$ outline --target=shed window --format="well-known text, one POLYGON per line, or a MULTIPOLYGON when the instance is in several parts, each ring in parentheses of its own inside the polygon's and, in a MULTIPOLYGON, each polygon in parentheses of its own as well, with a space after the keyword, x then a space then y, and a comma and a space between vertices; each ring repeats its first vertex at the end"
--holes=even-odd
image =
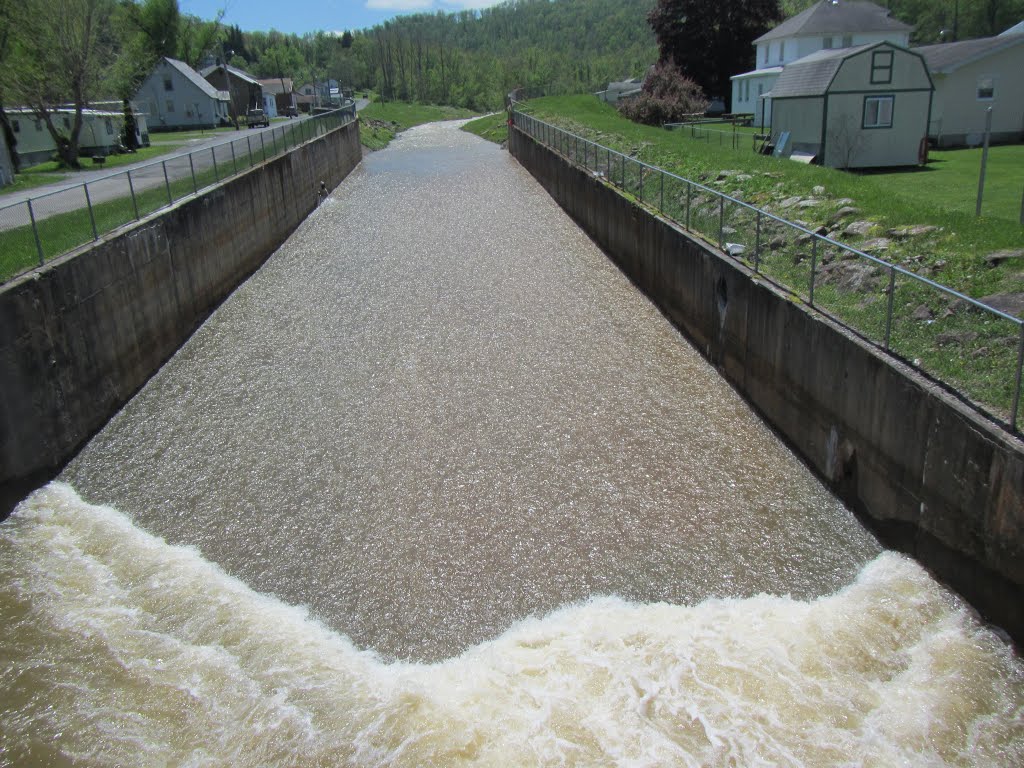
POLYGON ((842 47, 847 48, 852 47, 853 43, 853 39, 852 35, 845 35, 842 40, 842 47))
POLYGON ((983 75, 978 78, 977 93, 977 99, 980 101, 989 101, 994 99, 994 90, 995 80, 993 76, 989 75, 983 75))
POLYGON ((173 80, 169 77, 165 77, 163 81, 165 91, 173 91, 173 80))
POLYGON ((871 78, 870 80, 871 84, 890 84, 892 81, 893 57, 893 52, 890 50, 886 51, 876 51, 872 53, 871 78))
POLYGON ((168 113, 172 113, 175 111, 174 104, 173 100, 167 100, 166 103, 166 110, 168 113))
POLYGON ((20 122, 17 120, 12 120, 12 129, 14 133, 20 133, 20 122))
POLYGON ((62 121, 64 128, 70 130, 71 126, 70 119, 68 116, 62 116, 62 121))
POLYGON ((786 44, 785 40, 780 41, 779 54, 779 62, 783 61, 785 57, 785 44, 786 44))
POLYGON ((114 131, 112 121, 109 119, 105 119, 105 127, 107 135, 113 135, 114 131))
POLYGON ((894 95, 865 97, 862 127, 866 129, 871 128, 892 128, 892 122, 894 95))
POLYGON ((823 38, 823 49, 833 49, 833 39, 830 35, 823 38))

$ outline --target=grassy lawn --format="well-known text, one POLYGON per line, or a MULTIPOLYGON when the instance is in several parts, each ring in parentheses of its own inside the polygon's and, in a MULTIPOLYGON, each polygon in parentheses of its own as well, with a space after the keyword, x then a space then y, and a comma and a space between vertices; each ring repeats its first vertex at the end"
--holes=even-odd
POLYGON ((386 147, 398 132, 425 123, 474 117, 476 113, 461 108, 407 103, 393 101, 384 103, 375 101, 359 112, 361 143, 369 149, 374 150, 386 147))
POLYGON ((180 148, 181 144, 165 144, 140 149, 130 154, 110 155, 102 166, 93 164, 90 158, 81 158, 82 167, 77 170, 63 167, 56 161, 48 161, 25 169, 16 174, 14 184, 0 189, 0 204, 2 204, 4 194, 22 191, 63 181, 73 181, 76 174, 85 171, 115 169, 132 164, 156 159, 180 148))
POLYGON ((500 112, 470 121, 463 126, 462 130, 472 133, 495 143, 502 144, 508 140, 507 112, 500 112))
MULTIPOLYGON (((48 260, 94 240, 94 231, 101 236, 117 228, 169 205, 168 189, 162 185, 136 194, 134 205, 130 196, 92 205, 95 221, 95 231, 88 209, 81 209, 38 220, 39 245, 38 249, 31 226, 23 226, 0 233, 0 283, 39 264, 39 247, 42 249, 44 260, 48 260)), ((171 200, 178 200, 217 181, 217 174, 211 169, 197 174, 195 187, 191 177, 170 182, 171 200)), ((239 172, 251 167, 248 156, 240 155, 236 164, 239 172)), ((260 162, 262 158, 254 154, 252 165, 260 162)), ((224 178, 223 168, 219 178, 224 178)))
MULTIPOLYGON (((844 243, 871 251, 879 258, 975 298, 1024 293, 1024 261, 1017 259, 990 266, 985 257, 993 252, 1024 248, 1024 229, 1018 221, 1024 175, 1024 146, 994 147, 990 151, 983 217, 974 217, 980 150, 935 151, 929 164, 921 169, 865 173, 848 173, 754 154, 749 136, 734 149, 728 135, 719 143, 716 133, 695 137, 692 132, 636 125, 618 116, 614 109, 587 95, 532 100, 525 107, 536 117, 653 166, 659 167, 844 243), (844 230, 852 221, 862 222, 867 231, 859 235, 844 230), (907 234, 907 227, 930 226, 927 231, 907 234)), ((758 241, 758 271, 807 300, 813 275, 815 308, 828 312, 875 342, 884 343, 891 302, 890 350, 952 386, 998 417, 1007 418, 1014 393, 1020 326, 977 309, 910 276, 896 274, 891 292, 889 269, 808 237, 762 216, 743 205, 727 202, 683 181, 640 170, 640 166, 568 141, 559 149, 611 178, 631 196, 663 211, 715 245, 722 238, 748 247, 743 258, 752 264, 758 241)), ((466 125, 476 133, 499 135, 496 120, 488 118, 466 125)))
MULTIPOLYGON (((975 213, 982 149, 933 150, 925 167, 899 172, 880 172, 870 175, 873 180, 903 198, 925 200, 944 209, 971 215, 975 213)), ((982 214, 989 219, 999 219, 1014 223, 1019 222, 1024 191, 1024 145, 990 146, 986 170, 986 180, 983 197, 982 214)))

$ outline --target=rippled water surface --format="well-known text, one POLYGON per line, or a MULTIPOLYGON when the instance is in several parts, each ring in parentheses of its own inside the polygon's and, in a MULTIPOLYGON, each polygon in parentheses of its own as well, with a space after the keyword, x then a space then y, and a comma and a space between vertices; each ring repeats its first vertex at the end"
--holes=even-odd
POLYGON ((526 765, 649 765, 1018 764, 1024 759, 1024 685, 1019 661, 914 563, 885 553, 505 152, 445 124, 413 129, 363 163, 260 270, 232 296, 51 486, 30 497, 0 529, 0 681, 10 695, 0 720, 0 765, 63 760, 67 764, 526 765))

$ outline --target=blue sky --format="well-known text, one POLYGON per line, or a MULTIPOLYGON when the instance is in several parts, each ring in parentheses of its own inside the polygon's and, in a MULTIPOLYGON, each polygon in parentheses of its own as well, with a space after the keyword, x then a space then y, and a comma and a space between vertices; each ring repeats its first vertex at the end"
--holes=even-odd
POLYGON ((223 23, 238 26, 244 31, 257 30, 268 31, 272 28, 280 31, 300 34, 317 30, 338 31, 368 28, 400 14, 473 9, 497 4, 501 0, 179 0, 180 11, 211 20, 221 8, 226 9, 223 23))

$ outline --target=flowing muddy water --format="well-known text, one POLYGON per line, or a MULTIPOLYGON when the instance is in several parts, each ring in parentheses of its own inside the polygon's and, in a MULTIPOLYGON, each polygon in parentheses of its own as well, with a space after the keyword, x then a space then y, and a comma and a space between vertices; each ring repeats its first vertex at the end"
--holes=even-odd
POLYGON ((0 765, 835 765, 1018 765, 1024 762, 1024 670, 1013 654, 915 563, 881 549, 506 153, 448 125, 418 127, 369 157, 80 454, 59 480, 26 500, 0 530, 0 765))

